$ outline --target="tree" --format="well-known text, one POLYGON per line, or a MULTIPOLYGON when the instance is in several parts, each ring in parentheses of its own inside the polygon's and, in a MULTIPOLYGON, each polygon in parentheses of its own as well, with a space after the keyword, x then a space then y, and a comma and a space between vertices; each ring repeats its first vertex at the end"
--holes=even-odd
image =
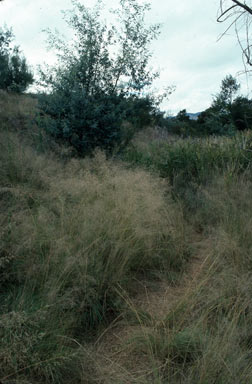
POLYGON ((252 66, 252 58, 251 53, 252 43, 251 38, 250 29, 252 14, 252 4, 251 0, 246 1, 230 0, 220 0, 219 14, 216 20, 221 23, 228 22, 228 26, 222 35, 222 36, 226 33, 233 27, 235 28, 236 35, 243 54, 244 64, 247 65, 252 66))
MULTIPOLYGON (((50 47, 57 50, 58 58, 57 66, 41 72, 41 77, 43 85, 50 90, 50 95, 45 94, 40 103, 41 110, 47 114, 47 119, 44 120, 47 130, 57 138, 68 142, 73 145, 79 154, 85 154, 91 151, 97 146, 108 149, 121 144, 124 139, 121 130, 123 120, 133 113, 132 102, 137 102, 139 97, 146 98, 144 91, 158 75, 150 69, 148 65, 151 54, 149 48, 151 41, 157 37, 159 32, 159 25, 145 26, 145 14, 150 8, 149 4, 138 4, 137 0, 121 0, 119 9, 112 11, 116 22, 110 26, 101 20, 103 5, 99 0, 93 9, 89 9, 77 1, 73 0, 74 9, 64 13, 67 24, 73 29, 75 37, 72 44, 67 44, 63 39, 49 31, 49 43, 50 47)), ((150 98, 140 106, 151 110, 150 98)))
POLYGON ((13 48, 12 43, 14 36, 11 29, 6 28, 4 29, 0 29, 0 88, 5 90, 12 91, 19 93, 24 92, 27 88, 33 81, 33 76, 26 62, 26 60, 21 54, 19 47, 15 46, 13 48))
POLYGON ((240 85, 234 77, 228 74, 222 81, 219 94, 214 97, 212 104, 209 108, 200 114, 197 123, 202 131, 208 134, 222 134, 233 133, 235 126, 232 116, 231 110, 233 102, 234 95, 239 91, 240 85))
POLYGON ((252 101, 245 97, 239 96, 234 101, 231 106, 231 113, 234 124, 237 130, 241 131, 244 130, 252 129, 252 101))
POLYGON ((190 118, 187 113, 186 109, 182 109, 184 110, 179 111, 176 117, 177 120, 183 122, 189 122, 190 120, 190 118))
POLYGON ((230 107, 232 103, 234 96, 238 91, 240 89, 240 85, 236 79, 231 75, 228 75, 222 80, 220 92, 214 99, 212 105, 212 107, 218 111, 222 109, 223 110, 228 110, 230 107))
POLYGON ((59 62, 50 81, 53 90, 54 84, 53 80, 62 82, 62 76, 69 75, 74 83, 78 83, 87 94, 92 94, 102 91, 108 94, 115 93, 121 93, 128 94, 133 92, 138 94, 157 77, 158 73, 151 71, 148 66, 151 55, 149 48, 151 41, 159 35, 159 25, 153 25, 146 27, 144 21, 146 11, 150 9, 149 4, 138 5, 137 0, 120 0, 120 8, 112 11, 117 20, 117 25, 110 26, 101 20, 101 13, 103 9, 102 1, 98 0, 96 6, 92 9, 87 8, 76 0, 72 0, 74 7, 72 11, 64 12, 65 20, 69 27, 73 29, 75 37, 73 44, 68 45, 63 39, 49 31, 49 47, 57 51, 59 62))

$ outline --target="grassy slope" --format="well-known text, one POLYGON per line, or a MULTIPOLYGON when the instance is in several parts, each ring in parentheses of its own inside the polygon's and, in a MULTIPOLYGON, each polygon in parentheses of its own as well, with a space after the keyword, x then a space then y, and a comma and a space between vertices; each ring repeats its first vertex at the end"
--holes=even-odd
POLYGON ((153 143, 138 141, 127 153, 127 160, 159 172, 173 184, 172 191, 165 180, 138 168, 106 160, 102 153, 97 153, 94 159, 72 160, 61 159, 65 151, 55 146, 52 153, 51 144, 32 124, 35 108, 34 100, 2 94, 1 104, 0 161, 0 271, 1 293, 0 332, 0 380, 4 383, 144 383, 164 384, 169 383, 250 383, 252 375, 251 353, 252 349, 251 266, 252 228, 251 213, 252 209, 250 161, 250 135, 245 135, 233 139, 197 142, 188 140, 171 143, 163 139, 153 143), (173 199, 170 192, 182 196, 183 200, 173 199))
MULTIPOLYGON (((37 152, 44 144, 35 126, 31 126, 32 104, 30 114, 25 113, 27 98, 18 99, 19 109, 16 118, 2 125, 0 136, 1 148, 0 152, 1 242, 0 250, 1 258, 0 270, 1 282, 1 318, 0 377, 3 382, 27 380, 33 382, 68 382, 73 375, 75 382, 89 382, 89 374, 85 371, 90 369, 92 357, 90 341, 99 336, 100 329, 125 311, 125 303, 121 296, 121 291, 128 295, 136 278, 148 276, 157 279, 160 274, 180 273, 188 254, 185 236, 183 213, 167 195, 167 189, 162 181, 142 170, 128 170, 122 165, 107 160, 101 152, 92 159, 62 161, 44 147, 42 152, 37 152), (22 102, 24 109, 22 116, 22 102)), ((5 103, 9 102, 9 97, 5 95, 5 103)))

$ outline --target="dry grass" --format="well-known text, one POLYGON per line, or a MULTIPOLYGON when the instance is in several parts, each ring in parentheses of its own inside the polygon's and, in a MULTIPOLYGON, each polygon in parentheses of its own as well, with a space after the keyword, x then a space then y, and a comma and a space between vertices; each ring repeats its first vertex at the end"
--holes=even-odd
POLYGON ((35 118, 37 101, 29 96, 16 94, 8 93, 4 91, 0 90, 0 120, 1 130, 6 129, 8 130, 13 129, 17 131, 23 130, 27 128, 31 124, 33 119, 35 118))
POLYGON ((98 349, 108 359, 103 362, 107 376, 106 382, 167 384, 166 382, 196 384, 251 383, 252 372, 251 355, 252 351, 251 324, 252 315, 251 298, 252 277, 251 272, 251 247, 252 229, 250 217, 252 209, 250 174, 231 178, 227 173, 226 178, 218 177, 206 188, 200 192, 204 195, 204 202, 194 218, 196 227, 200 220, 206 231, 195 249, 199 255, 192 263, 178 286, 146 286, 146 298, 143 292, 140 296, 141 303, 125 296, 128 307, 133 314, 127 321, 109 329, 100 342, 98 349), (109 366, 111 376, 107 375, 109 366), (158 301, 160 308, 156 307, 158 301))
MULTIPOLYGON (((196 181, 204 180, 193 196, 194 208, 187 210, 187 222, 184 217, 184 207, 189 201, 188 197, 182 202, 171 199, 171 192, 168 182, 140 169, 129 169, 115 160, 107 160, 101 152, 91 159, 64 161, 44 147, 44 153, 38 152, 37 141, 32 139, 28 127, 24 138, 17 127, 22 118, 8 130, 5 126, 0 135, 0 289, 0 381, 5 384, 62 383, 168 384, 250 384, 252 375, 251 355, 252 351, 252 309, 251 304, 252 270, 252 208, 250 159, 245 156, 250 150, 250 135, 244 135, 234 139, 169 143, 174 161, 181 160, 180 167, 190 179, 196 169, 196 181), (211 178, 208 171, 213 165, 214 154, 218 155, 219 176, 211 178), (187 166, 188 158, 197 162, 197 168, 187 166)), ((167 161, 167 148, 157 143, 154 159, 160 159, 164 171, 172 169, 167 161)), ((27 98, 27 109, 33 114, 31 105, 27 98)), ((20 114, 25 111, 23 98, 20 114)), ((153 170, 156 165, 150 162, 149 167, 153 170)), ((173 168, 173 178, 179 177, 173 168)))
POLYGON ((26 380, 33 382, 68 382, 70 373, 74 371, 75 382, 93 382, 95 374, 88 374, 89 368, 94 371, 99 370, 95 363, 94 354, 85 343, 97 333, 106 324, 125 310, 125 303, 118 291, 119 287, 127 293, 134 291, 134 280, 141 278, 157 278, 172 271, 180 273, 188 257, 185 224, 182 211, 170 198, 166 183, 142 170, 129 171, 122 165, 108 161, 102 153, 97 153, 93 159, 73 160, 64 165, 51 154, 39 154, 24 140, 20 141, 16 132, 1 132, 0 172, 1 184, 0 194, 1 223, 0 268, 2 297, 1 302, 1 320, 0 329, 2 340, 0 351, 1 380, 6 384, 10 380, 20 383, 26 380))

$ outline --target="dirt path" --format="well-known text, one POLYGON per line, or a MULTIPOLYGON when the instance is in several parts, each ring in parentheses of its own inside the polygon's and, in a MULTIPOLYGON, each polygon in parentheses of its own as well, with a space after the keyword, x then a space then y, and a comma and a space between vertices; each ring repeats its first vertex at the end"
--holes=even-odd
POLYGON ((101 383, 146 383, 146 380, 141 382, 141 377, 146 378, 151 367, 149 357, 145 356, 132 348, 132 343, 139 333, 144 334, 148 329, 156 327, 169 313, 174 306, 186 297, 195 286, 201 273, 202 273, 208 257, 205 242, 201 237, 197 236, 193 243, 194 255, 191 259, 178 285, 172 285, 165 281, 152 283, 148 282, 137 282, 137 295, 132 299, 127 298, 125 299, 133 315, 135 314, 135 320, 129 320, 117 321, 108 328, 99 339, 96 346, 98 355, 103 361, 102 365, 104 369, 103 373, 104 381, 101 383))

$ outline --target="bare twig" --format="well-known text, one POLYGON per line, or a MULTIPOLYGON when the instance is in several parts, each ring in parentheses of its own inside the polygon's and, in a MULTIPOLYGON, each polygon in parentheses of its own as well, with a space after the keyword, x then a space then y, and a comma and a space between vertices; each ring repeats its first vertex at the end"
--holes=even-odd
POLYGON ((242 52, 243 56, 243 60, 245 64, 245 72, 247 72, 246 66, 252 66, 252 40, 250 36, 250 32, 252 11, 252 6, 247 5, 245 1, 237 0, 229 0, 234 4, 230 5, 231 4, 227 5, 227 2, 223 0, 220 0, 219 16, 217 18, 217 22, 222 23, 226 22, 231 19, 232 19, 229 24, 225 30, 218 39, 218 41, 233 27, 234 27, 238 42, 242 52))

